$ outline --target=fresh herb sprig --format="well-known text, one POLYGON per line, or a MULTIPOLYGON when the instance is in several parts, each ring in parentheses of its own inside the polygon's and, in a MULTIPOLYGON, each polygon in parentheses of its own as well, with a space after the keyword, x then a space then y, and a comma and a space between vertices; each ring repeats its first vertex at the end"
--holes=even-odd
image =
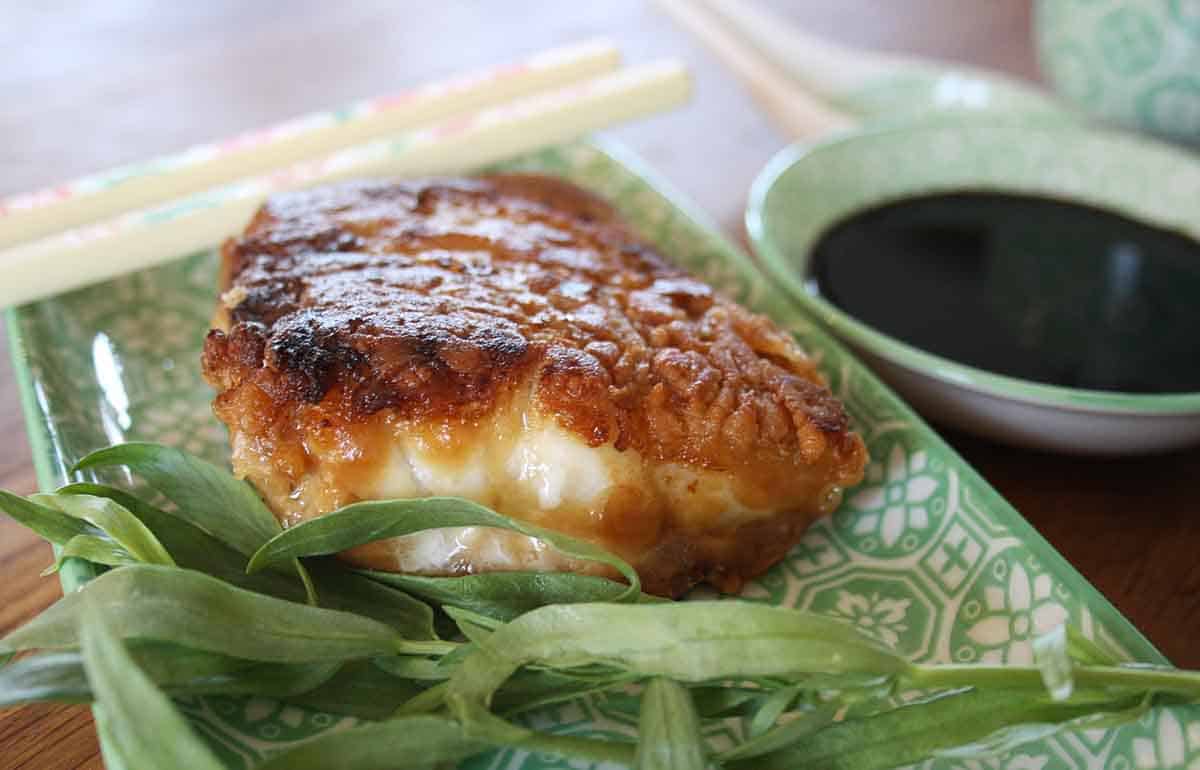
POLYGON ((829 770, 881 770, 939 754, 973 759, 998 754, 1061 730, 1118 725, 1164 703, 1200 702, 1200 672, 1122 664, 1067 628, 1038 639, 1035 666, 917 665, 844 623, 819 615, 736 600, 670 603, 640 594, 636 573, 627 563, 591 544, 504 517, 471 501, 449 498, 359 503, 282 532, 252 488, 217 467, 172 448, 126 443, 84 458, 79 469, 125 466, 175 507, 168 511, 118 488, 88 483, 26 498, 0 492, 0 508, 58 547, 58 560, 84 558, 109 569, 0 641, 0 669, 0 707, 38 701, 93 702, 107 758, 114 767, 221 767, 169 699, 185 695, 258 695, 360 718, 360 726, 316 737, 259 765, 266 769, 435 767, 502 745, 650 768, 825 768, 829 770), (625 581, 569 574, 505 573, 446 579, 359 571, 323 557, 366 542, 447 526, 484 526, 535 536, 572 558, 601 564, 625 581), (612 689, 641 693, 638 742, 549 734, 513 722, 517 714, 550 704, 612 689), (739 723, 745 740, 715 753, 703 737, 709 724, 739 723))

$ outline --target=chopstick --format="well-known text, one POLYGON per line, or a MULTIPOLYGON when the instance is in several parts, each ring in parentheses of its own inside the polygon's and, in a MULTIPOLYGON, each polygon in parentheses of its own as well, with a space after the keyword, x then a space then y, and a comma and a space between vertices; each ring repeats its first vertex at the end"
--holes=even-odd
POLYGON ((692 33, 738 75, 753 96, 790 139, 807 139, 852 128, 858 123, 851 115, 836 108, 813 94, 760 52, 758 42, 744 36, 748 25, 722 17, 701 0, 658 0, 658 5, 680 25, 692 33))
POLYGON ((222 142, 193 147, 178 154, 102 172, 47 189, 0 200, 0 248, 173 199, 423 125, 457 114, 464 114, 539 92, 562 87, 618 68, 621 54, 611 42, 596 40, 544 51, 516 62, 424 85, 390 96, 357 103, 345 110, 309 115, 222 142))
POLYGON ((465 116, 456 116, 394 138, 371 142, 265 174, 16 247, 0 252, 0 269, 6 278, 0 288, 0 307, 23 303, 146 267, 214 245, 243 226, 268 194, 361 175, 414 175, 466 171, 549 145, 565 142, 600 128, 682 104, 690 93, 690 80, 683 65, 671 60, 634 67, 465 116))

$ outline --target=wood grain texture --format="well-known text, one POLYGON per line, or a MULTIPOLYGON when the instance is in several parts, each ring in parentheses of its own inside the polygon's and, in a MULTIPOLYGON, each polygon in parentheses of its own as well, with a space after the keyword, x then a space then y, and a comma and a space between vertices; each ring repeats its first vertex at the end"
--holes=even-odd
MULTIPOLYGON (((514 0, 501 4, 448 0, 435 5, 387 0, 299 1, 287 3, 154 3, 144 0, 91 3, 67 0, 50 4, 8 3, 0 33, 0 194, 28 189, 374 95, 599 33, 616 39, 631 62, 669 55, 684 57, 696 73, 695 98, 687 108, 613 132, 707 211, 730 233, 738 235, 747 186, 764 163, 784 142, 730 74, 644 1, 623 0, 586 4, 514 0)), ((1200 668, 1200 570, 1195 471, 1200 465, 1200 449, 1154 458, 1103 461, 1042 455, 999 447, 978 439, 948 433, 951 443, 1162 650, 1179 664, 1200 668)), ((804 3, 772 3, 814 31, 845 42, 956 59, 1034 78, 1036 70, 1029 38, 1029 1, 980 0, 809 0, 804 3)), ((0 711, 0 769, 102 767, 87 709, 71 706, 0 711)), ((0 633, 19 624, 59 596, 57 581, 36 577, 50 559, 48 548, 7 520, 0 519, 0 633)), ((0 487, 26 493, 36 486, 5 343, 0 340, 0 487)))

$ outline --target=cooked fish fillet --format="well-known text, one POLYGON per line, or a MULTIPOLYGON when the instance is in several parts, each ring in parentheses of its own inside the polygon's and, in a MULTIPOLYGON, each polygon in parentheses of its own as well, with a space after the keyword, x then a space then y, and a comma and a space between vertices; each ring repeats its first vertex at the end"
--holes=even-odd
MULTIPOLYGON (((782 557, 812 521, 837 506, 844 488, 861 480, 866 450, 810 359, 768 319, 748 312, 674 266, 626 228, 606 203, 563 181, 541 176, 500 175, 481 178, 356 182, 273 197, 223 250, 223 298, 203 352, 203 372, 218 392, 213 409, 230 429, 234 470, 257 486, 285 527, 358 500, 437 495, 466 496, 507 515, 598 543, 633 563, 649 592, 674 596, 703 580, 729 592, 782 557)), ((342 557, 372 568, 444 575, 515 569, 596 571, 523 536, 474 527, 391 539, 349 551, 342 557)))

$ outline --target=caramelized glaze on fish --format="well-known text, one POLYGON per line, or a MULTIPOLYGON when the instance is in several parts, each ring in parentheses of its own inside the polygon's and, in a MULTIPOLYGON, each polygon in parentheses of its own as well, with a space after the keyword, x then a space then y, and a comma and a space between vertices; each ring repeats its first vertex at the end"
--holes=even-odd
MULTIPOLYGON (((478 178, 355 182, 273 197, 242 234, 223 246, 222 300, 202 355, 205 375, 218 392, 213 409, 230 428, 234 470, 258 487, 285 527, 358 500, 437 495, 466 496, 507 515, 598 543, 633 563, 649 592, 675 597, 702 580, 730 592, 781 558, 813 520, 836 507, 843 489, 862 478, 864 446, 807 356, 768 319, 748 312, 681 270, 628 230, 606 203, 564 181, 542 176, 502 175, 478 178)), ((342 557, 372 568, 449 575, 491 570, 596 570, 522 536, 478 528, 417 535, 361 546, 342 557)))

